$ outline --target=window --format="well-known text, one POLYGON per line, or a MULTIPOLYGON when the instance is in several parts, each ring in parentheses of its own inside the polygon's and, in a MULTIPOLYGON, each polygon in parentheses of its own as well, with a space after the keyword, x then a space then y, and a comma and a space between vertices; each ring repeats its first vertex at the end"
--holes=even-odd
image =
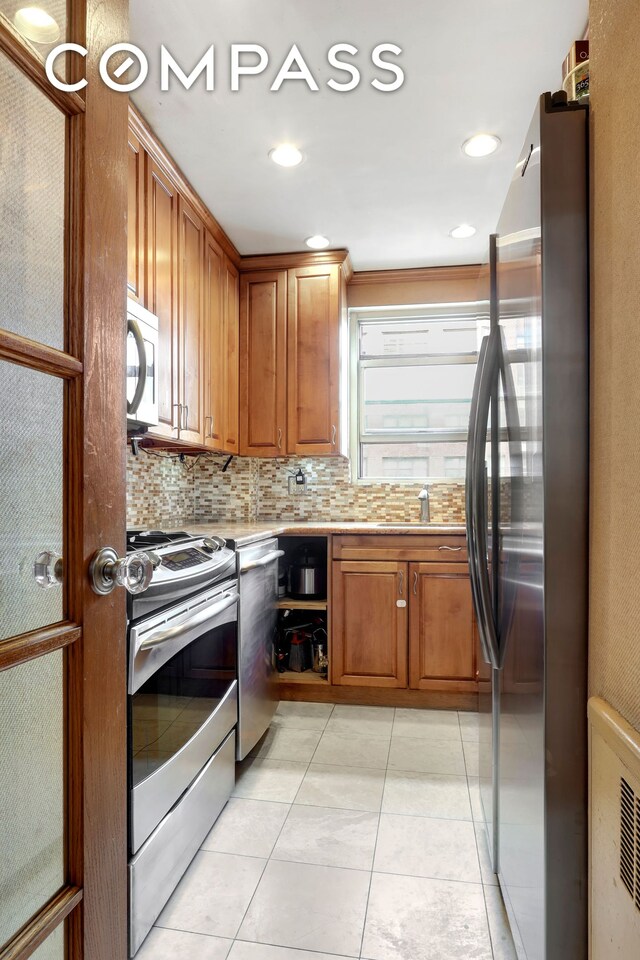
POLYGON ((487 305, 479 302, 405 307, 353 308, 350 312, 352 355, 352 457, 357 466, 357 478, 367 480, 425 480, 439 478, 464 479, 467 431, 472 391, 480 342, 488 327, 487 305))
POLYGON ((458 478, 465 475, 466 460, 465 457, 450 457, 444 456, 444 472, 443 476, 446 478, 458 478))

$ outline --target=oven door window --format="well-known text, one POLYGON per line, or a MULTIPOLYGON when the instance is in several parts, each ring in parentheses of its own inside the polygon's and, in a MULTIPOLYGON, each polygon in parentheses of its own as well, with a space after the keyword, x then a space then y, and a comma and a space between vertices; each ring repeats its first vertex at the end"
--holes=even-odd
POLYGON ((129 726, 132 788, 136 786, 178 752, 198 731, 216 709, 236 680, 237 636, 236 620, 217 626, 184 648, 159 668, 129 700, 129 726))

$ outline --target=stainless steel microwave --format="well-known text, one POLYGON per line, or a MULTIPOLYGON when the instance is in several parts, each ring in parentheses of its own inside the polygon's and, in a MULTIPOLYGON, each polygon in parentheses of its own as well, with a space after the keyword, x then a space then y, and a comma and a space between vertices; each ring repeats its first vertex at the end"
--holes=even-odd
POLYGON ((127 415, 128 429, 158 425, 158 318, 129 297, 127 304, 126 392, 127 396, 127 415))

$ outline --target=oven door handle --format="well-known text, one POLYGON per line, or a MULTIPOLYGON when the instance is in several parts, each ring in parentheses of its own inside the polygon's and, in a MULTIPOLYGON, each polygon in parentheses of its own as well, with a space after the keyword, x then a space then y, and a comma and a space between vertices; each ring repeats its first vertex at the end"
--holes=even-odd
POLYGON ((173 639, 191 629, 212 619, 230 607, 238 601, 238 593, 227 594, 219 601, 212 606, 205 608, 186 621, 157 633, 142 641, 139 646, 140 651, 153 648, 173 639))
POLYGON ((260 559, 258 560, 249 562, 240 568, 241 575, 254 569, 266 566, 283 556, 286 553, 282 550, 277 550, 269 553, 260 559))

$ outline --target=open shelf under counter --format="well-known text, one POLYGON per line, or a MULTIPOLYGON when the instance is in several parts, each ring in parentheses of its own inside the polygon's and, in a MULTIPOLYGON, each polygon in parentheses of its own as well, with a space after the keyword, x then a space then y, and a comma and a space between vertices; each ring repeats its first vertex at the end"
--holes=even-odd
POLYGON ((301 610, 327 610, 327 600, 305 600, 282 597, 278 599, 276 606, 278 609, 301 610))
POLYGON ((300 672, 288 670, 278 674, 280 682, 289 683, 310 684, 308 685, 319 684, 323 685, 328 684, 328 676, 323 676, 311 670, 300 672))

